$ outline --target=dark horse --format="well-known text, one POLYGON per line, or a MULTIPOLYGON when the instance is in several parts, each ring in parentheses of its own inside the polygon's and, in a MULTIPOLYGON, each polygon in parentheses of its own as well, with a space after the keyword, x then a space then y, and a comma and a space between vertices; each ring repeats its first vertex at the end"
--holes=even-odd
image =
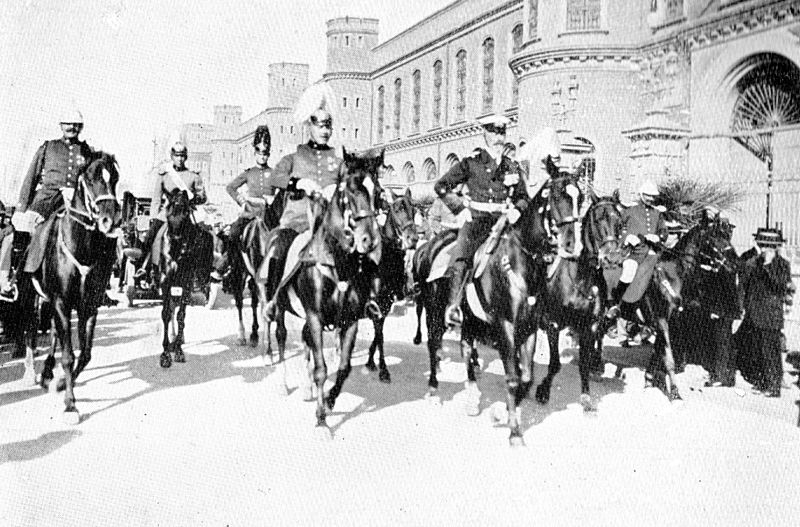
MULTIPOLYGON (((466 316, 462 327, 461 348, 467 371, 467 396, 466 410, 469 415, 478 415, 480 395, 477 385, 473 356, 474 342, 481 340, 497 349, 504 367, 507 391, 506 404, 509 416, 510 440, 511 445, 524 445, 518 408, 533 383, 533 348, 527 344, 537 325, 539 306, 544 294, 545 266, 543 255, 550 249, 539 206, 531 202, 514 226, 509 224, 506 216, 502 215, 495 225, 488 241, 478 249, 479 258, 473 271, 482 270, 466 288, 462 308, 466 316)), ((447 296, 449 276, 428 282, 432 261, 441 247, 437 235, 430 250, 415 260, 416 275, 420 282, 420 299, 427 313, 430 368, 429 387, 426 397, 437 397, 438 382, 436 376, 439 349, 444 326, 444 313, 447 296)))
POLYGON ((589 201, 583 203, 576 179, 566 174, 560 174, 548 182, 543 189, 548 189, 548 219, 556 236, 558 247, 556 257, 548 272, 547 295, 542 320, 542 327, 547 333, 550 352, 548 373, 537 388, 536 397, 541 404, 548 403, 553 379, 560 370, 559 331, 570 327, 577 333, 580 352, 579 371, 581 382, 581 403, 586 411, 596 410, 590 396, 589 383, 593 363, 599 363, 600 348, 595 346, 601 331, 604 302, 608 290, 604 276, 604 265, 617 254, 619 232, 622 228, 621 207, 617 196, 598 198, 592 194, 586 197, 589 201))
POLYGON ((390 383, 390 374, 385 362, 383 329, 385 318, 391 310, 394 303, 407 297, 407 271, 418 240, 417 228, 414 221, 415 211, 410 189, 401 196, 396 196, 391 189, 383 190, 376 186, 377 207, 385 217, 378 222, 382 249, 379 269, 380 283, 378 302, 382 317, 373 319, 375 332, 373 340, 369 348, 368 358, 364 368, 370 371, 379 370, 379 381, 390 383), (377 369, 374 360, 376 350, 378 352, 379 360, 377 369))
POLYGON ((192 216, 192 207, 186 190, 175 189, 168 197, 166 208, 166 231, 161 241, 159 264, 159 281, 162 297, 162 320, 164 327, 164 333, 162 341, 163 350, 160 359, 160 365, 164 368, 171 367, 173 360, 169 352, 174 353, 174 362, 186 362, 182 348, 184 333, 186 307, 190 300, 196 281, 203 285, 207 282, 212 265, 213 253, 213 239, 210 233, 203 230, 194 223, 192 216))
POLYGON ((242 346, 248 343, 245 333, 242 311, 243 312, 244 287, 249 286, 252 314, 252 323, 249 344, 253 347, 257 347, 259 340, 259 313, 258 309, 259 303, 265 304, 264 284, 258 280, 258 272, 267 255, 268 238, 269 232, 277 226, 283 208, 280 194, 271 204, 264 202, 265 212, 263 217, 256 217, 249 222, 243 230, 238 246, 234 246, 229 238, 225 241, 231 264, 228 286, 230 291, 233 295, 237 309, 239 325, 237 343, 242 346))
MULTIPOLYGON (((48 298, 52 307, 53 324, 62 352, 61 362, 65 377, 58 387, 65 389, 65 420, 76 425, 81 419, 75 404, 74 382, 90 361, 97 315, 116 259, 117 244, 115 228, 120 224, 120 208, 115 195, 119 175, 114 155, 96 151, 83 173, 78 178, 77 187, 70 202, 65 205, 65 210, 50 220, 54 222, 47 232, 45 255, 41 269, 41 290, 48 298), (80 354, 76 365, 73 351, 71 317, 73 309, 78 313, 77 329, 80 354)), ((26 273, 20 282, 20 294, 23 307, 34 303, 33 277, 26 273)), ((42 387, 47 388, 53 379, 55 344, 45 360, 41 378, 42 387)), ((31 361, 33 350, 29 348, 27 352, 31 361)))
MULTIPOLYGON (((375 215, 370 194, 363 182, 376 165, 370 159, 351 155, 345 152, 343 168, 331 199, 326 202, 315 195, 314 200, 317 211, 310 241, 300 255, 300 266, 278 296, 277 303, 276 330, 283 387, 287 386, 284 356, 286 335, 283 316, 286 310, 306 320, 301 335, 313 359, 313 377, 316 388, 317 410, 317 429, 322 437, 331 438, 331 432, 326 422, 326 411, 333 408, 351 368, 350 359, 355 343, 359 320, 362 316, 369 296, 370 274, 367 270, 375 266, 369 257, 379 243, 379 235, 375 227, 375 215), (323 351, 323 333, 325 329, 337 329, 339 333, 340 364, 333 387, 326 396, 322 388, 327 378, 327 368, 323 351)), ((267 336, 269 340, 269 323, 267 336)))

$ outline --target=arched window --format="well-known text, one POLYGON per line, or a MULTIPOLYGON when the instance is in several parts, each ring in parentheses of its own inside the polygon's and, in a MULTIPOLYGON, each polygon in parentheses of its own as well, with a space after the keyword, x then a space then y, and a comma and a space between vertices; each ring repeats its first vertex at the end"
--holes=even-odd
POLYGON ((529 0, 529 13, 528 22, 529 40, 534 40, 538 38, 538 0, 529 0))
POLYGON ((401 120, 402 91, 402 81, 400 78, 396 78, 394 84, 395 91, 394 96, 394 125, 395 137, 400 138, 401 120))
MULTIPOLYGON (((512 54, 517 53, 521 48, 523 40, 523 24, 518 24, 513 28, 511 33, 512 45, 512 54)), ((512 71, 512 83, 511 106, 515 107, 519 105, 519 81, 515 74, 512 71)))
POLYGON ((423 163, 422 170, 424 179, 428 181, 432 180, 437 179, 438 176, 435 163, 432 158, 427 158, 423 163))
POLYGON ((420 125, 421 85, 421 70, 415 70, 412 75, 413 103, 412 128, 414 132, 419 132, 420 125))
POLYGON ((493 105, 494 71, 494 54, 495 46, 494 39, 490 37, 485 39, 482 45, 483 53, 483 113, 488 113, 492 111, 493 105))
POLYGON ((384 130, 384 120, 385 98, 385 93, 384 86, 380 86, 378 89, 377 110, 377 128, 376 133, 377 143, 382 143, 384 140, 383 136, 384 130))
POLYGON ((466 89, 467 66, 466 62, 467 54, 465 50, 460 50, 456 55, 456 121, 462 121, 465 119, 466 101, 466 89))
POLYGON ((566 29, 569 31, 581 31, 601 29, 601 8, 602 0, 567 0, 567 6, 566 29))
POLYGON ((433 66, 433 99, 432 103, 433 117, 433 126, 439 126, 441 122, 442 96, 442 60, 437 60, 433 66))
POLYGON ((403 167, 403 177, 407 183, 413 183, 415 180, 415 172, 413 164, 410 161, 405 163, 403 167))
POLYGON ((454 166, 459 163, 459 158, 455 153, 451 153, 449 154, 448 154, 445 160, 447 167, 448 170, 454 166))

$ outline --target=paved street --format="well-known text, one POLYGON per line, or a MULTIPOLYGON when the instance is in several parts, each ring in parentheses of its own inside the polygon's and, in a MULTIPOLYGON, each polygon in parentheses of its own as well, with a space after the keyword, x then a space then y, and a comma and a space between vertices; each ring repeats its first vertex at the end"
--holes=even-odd
MULTIPOLYGON (((563 366, 548 407, 526 400, 522 412, 527 448, 509 449, 507 428, 493 423, 493 410, 503 398, 502 370, 494 351, 483 349, 481 416, 466 417, 461 401, 465 372, 456 353, 445 350, 441 377, 441 407, 423 400, 428 372, 426 348, 409 343, 414 331, 412 312, 387 321, 388 360, 393 380, 388 386, 362 371, 371 325, 362 322, 353 370, 329 420, 335 439, 327 443, 314 437, 314 403, 304 402, 297 388, 299 360, 292 360, 289 396, 278 395, 272 367, 264 367, 260 350, 236 345, 236 312, 230 307, 213 311, 193 306, 187 316, 187 362, 166 370, 159 367, 161 329, 158 305, 102 309, 92 361, 75 388, 82 422, 73 427, 61 423, 62 397, 13 380, 0 385, 0 524, 14 526, 63 525, 447 525, 455 524, 626 525, 789 525, 797 521, 800 474, 800 429, 795 427, 797 388, 785 389, 780 400, 754 396, 740 378, 740 389, 703 389, 700 371, 692 366, 678 378, 686 402, 671 405, 658 390, 643 389, 643 371, 635 367, 623 369, 624 379, 614 379, 615 366, 608 364, 606 380, 591 385, 599 412, 585 415, 580 406, 576 359, 569 350, 562 353, 563 366)), ((293 319, 289 338, 295 358, 298 324, 293 319)))

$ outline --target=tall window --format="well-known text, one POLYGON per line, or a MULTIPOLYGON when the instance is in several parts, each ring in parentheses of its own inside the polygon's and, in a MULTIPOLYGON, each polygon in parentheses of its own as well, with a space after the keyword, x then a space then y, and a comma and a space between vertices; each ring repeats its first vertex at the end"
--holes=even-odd
POLYGON ((683 16, 683 0, 667 0, 666 7, 666 14, 667 20, 674 20, 683 16))
MULTIPOLYGON (((523 38, 523 25, 518 23, 512 30, 512 54, 517 52, 521 49, 523 38)), ((519 105, 519 81, 515 74, 512 73, 512 87, 511 102, 512 107, 519 105)))
POLYGON ((538 36, 538 0, 529 0, 529 16, 528 20, 529 32, 529 39, 532 40, 536 39, 538 36))
POLYGON ((413 129, 414 132, 419 132, 420 124, 421 76, 421 70, 415 70, 412 75, 413 103, 413 113, 412 117, 413 129))
POLYGON ((433 126, 439 126, 441 122, 442 94, 442 64, 441 60, 437 60, 433 66, 433 102, 432 106, 433 114, 433 126))
POLYGON ((467 68, 466 59, 467 55, 465 50, 460 50, 456 55, 456 120, 461 121, 465 119, 466 101, 466 86, 467 68))
POLYGON ((482 46, 483 50, 483 113, 488 113, 492 111, 493 105, 494 71, 494 52, 495 46, 493 37, 485 39, 482 46))
POLYGON ((394 95, 394 125, 395 137, 400 138, 401 116, 402 92, 402 80, 399 78, 397 78, 394 83, 395 92, 394 95))
POLYGON ((377 112, 377 142, 382 143, 384 139, 383 137, 384 129, 384 120, 385 98, 385 93, 384 86, 380 86, 378 89, 377 112))
POLYGON ((600 29, 601 0, 567 0, 567 14, 566 29, 576 31, 600 29))

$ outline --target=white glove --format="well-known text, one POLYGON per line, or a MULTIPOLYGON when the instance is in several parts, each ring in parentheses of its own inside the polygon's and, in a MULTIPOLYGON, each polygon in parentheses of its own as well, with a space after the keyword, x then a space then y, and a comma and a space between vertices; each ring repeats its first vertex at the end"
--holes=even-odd
POLYGON ((518 221, 521 216, 521 212, 516 208, 512 208, 508 211, 507 215, 509 223, 513 225, 514 224, 518 221))
POLYGON ((332 198, 334 193, 335 193, 337 186, 336 184, 330 184, 320 190, 321 194, 325 200, 330 201, 332 198))
POLYGON ((315 192, 321 193, 322 189, 319 184, 315 181, 307 178, 300 178, 296 185, 296 189, 305 191, 309 195, 315 192))
POLYGON ((515 172, 505 174, 504 179, 504 186, 508 187, 517 185, 519 181, 519 173, 515 172))
POLYGON ((645 239, 652 243, 659 243, 660 241, 660 237, 656 234, 647 234, 646 236, 645 234, 645 239))
POLYGON ((387 218, 387 214, 382 211, 381 211, 377 214, 376 218, 378 225, 381 227, 385 226, 387 218))
POLYGON ((470 208, 465 208, 457 214, 455 219, 459 229, 460 228, 463 227, 465 223, 470 222, 473 220, 470 208))
POLYGON ((25 212, 15 211, 12 216, 11 221, 12 224, 16 230, 21 231, 26 227, 26 223, 27 217, 25 212))
POLYGON ((641 241, 639 237, 633 234, 628 234, 625 240, 625 244, 627 244, 633 246, 640 245, 641 241))

